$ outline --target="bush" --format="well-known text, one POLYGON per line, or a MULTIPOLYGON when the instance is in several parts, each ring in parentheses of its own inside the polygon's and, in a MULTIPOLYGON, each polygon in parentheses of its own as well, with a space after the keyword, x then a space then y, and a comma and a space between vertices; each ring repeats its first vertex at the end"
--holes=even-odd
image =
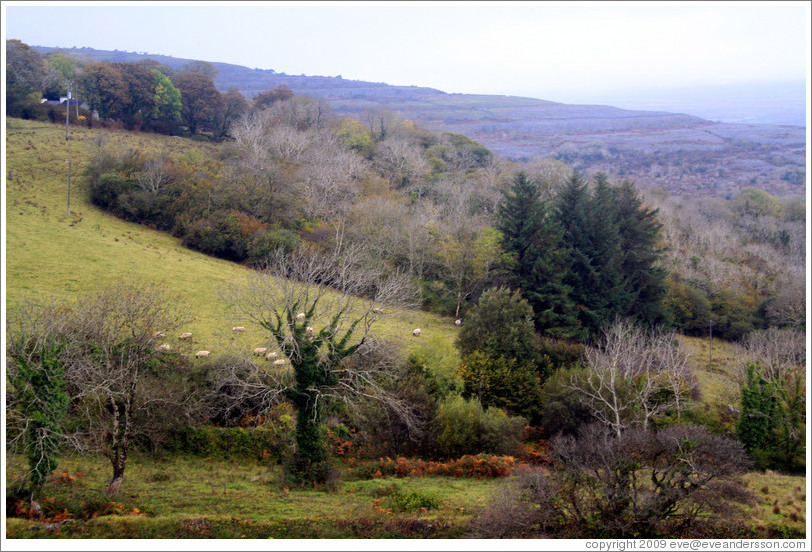
POLYGON ((218 210, 207 217, 191 224, 182 239, 183 245, 210 255, 237 262, 242 262, 248 258, 248 247, 249 241, 256 233, 264 230, 265 224, 251 216, 232 210, 218 210))
POLYGON ((439 455, 449 458, 480 452, 488 452, 499 454, 517 455, 521 453, 521 441, 526 423, 523 418, 508 416, 503 410, 496 408, 484 409, 479 401, 474 398, 467 400, 459 396, 452 396, 440 404, 435 424, 437 429, 436 450, 439 455))
POLYGON ((121 214, 119 202, 119 197, 126 193, 135 189, 134 182, 124 177, 114 173, 106 173, 99 176, 99 178, 92 182, 90 188, 90 198, 93 203, 101 208, 117 214, 121 214))
POLYGON ((551 377, 543 384, 539 396, 539 401, 542 406, 539 422, 547 436, 554 436, 559 434, 570 435, 574 434, 583 426, 594 422, 595 418, 587 398, 580 392, 570 387, 570 382, 588 376, 584 369, 561 369, 553 373, 551 377))
POLYGON ((540 397, 541 383, 533 365, 502 357, 492 358, 482 351, 476 351, 466 357, 460 367, 460 375, 464 383, 463 396, 467 398, 474 397, 479 400, 484 408, 495 407, 504 409, 511 413, 522 416, 536 424, 540 415, 540 397))
POLYGON ((295 250, 300 244, 301 238, 297 233, 290 230, 269 228, 259 232, 250 238, 247 246, 248 250, 248 260, 253 267, 260 267, 275 252, 281 248, 286 254, 295 250))
POLYGON ((513 456, 502 456, 481 453, 476 455, 465 455, 458 459, 444 462, 422 460, 399 457, 394 460, 390 458, 381 459, 377 464, 362 466, 356 472, 363 477, 377 477, 394 475, 400 477, 445 476, 458 477, 470 477, 481 479, 505 477, 511 474, 517 465, 516 460, 513 456))
POLYGON ((290 430, 270 428, 253 428, 237 427, 227 428, 208 426, 202 427, 180 427, 171 432, 166 448, 169 452, 190 454, 205 457, 233 457, 254 458, 258 460, 266 460, 271 459, 280 462, 292 444, 292 434, 290 430))
POLYGON ((559 437, 551 442, 551 452, 556 468, 548 474, 539 469, 525 470, 512 486, 498 495, 474 526, 478 534, 489 537, 522 536, 541 533, 570 538, 619 538, 661 536, 680 537, 696 523, 730 518, 737 510, 737 505, 753 501, 753 496, 737 477, 749 467, 743 448, 735 440, 710 434, 702 427, 674 427, 659 431, 628 430, 618 437, 606 426, 591 425, 583 429, 577 437, 559 437))
POLYGON ((519 292, 512 293, 506 288, 492 288, 483 292, 479 300, 478 306, 471 311, 462 327, 457 340, 457 345, 463 358, 477 351, 481 351, 493 358, 503 357, 507 359, 516 359, 525 362, 537 362, 539 342, 533 324, 533 310, 527 301, 521 298, 519 292))
POLYGON ((436 496, 415 491, 405 491, 396 486, 393 493, 389 495, 388 500, 389 506, 392 512, 409 512, 424 509, 426 510, 437 509, 442 505, 442 501, 436 496))

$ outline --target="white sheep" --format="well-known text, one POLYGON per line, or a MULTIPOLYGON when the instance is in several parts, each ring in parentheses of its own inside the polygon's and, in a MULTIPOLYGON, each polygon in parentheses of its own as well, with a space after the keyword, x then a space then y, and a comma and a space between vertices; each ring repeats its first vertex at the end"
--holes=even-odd
POLYGON ((195 356, 196 358, 200 358, 209 357, 210 353, 210 351, 202 350, 200 351, 198 351, 195 356))
POLYGON ((170 350, 170 346, 167 344, 161 344, 156 347, 156 351, 165 352, 170 350))
POLYGON ((266 360, 271 360, 277 357, 277 353, 272 351, 272 352, 267 353, 266 358, 266 360))
POLYGON ((192 337, 192 333, 189 333, 188 332, 181 334, 178 338, 182 340, 187 339, 191 339, 192 337))
POLYGON ((309 335, 314 335, 314 328, 309 326, 306 329, 306 333, 309 335))
POLYGON ((297 314, 296 319, 297 321, 301 321, 305 319, 306 317, 305 313, 301 312, 302 313, 297 314))
POLYGON ((273 366, 278 366, 276 367, 283 366, 286 364, 286 361, 282 359, 278 359, 273 362, 273 366))
POLYGON ((413 335, 416 336, 420 336, 422 332, 422 330, 418 328, 413 330, 413 335))
POLYGON ((241 333, 246 331, 246 329, 245 327, 241 327, 237 326, 239 327, 232 327, 232 331, 235 332, 241 333))
POLYGON ((455 325, 459 327, 460 326, 462 325, 462 321, 461 319, 457 319, 456 321, 455 319, 455 325))
POLYGON ((377 308, 373 308, 372 311, 375 314, 381 314, 383 313, 383 309, 379 307, 375 307, 377 308))
POLYGON ((253 354, 259 356, 265 355, 269 349, 262 347, 259 348, 255 348, 253 351, 253 354))

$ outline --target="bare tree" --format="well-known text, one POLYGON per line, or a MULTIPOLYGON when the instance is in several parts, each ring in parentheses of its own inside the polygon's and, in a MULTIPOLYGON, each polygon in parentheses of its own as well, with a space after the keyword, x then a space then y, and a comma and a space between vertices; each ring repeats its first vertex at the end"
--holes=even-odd
POLYGON ((399 189, 422 183, 429 169, 428 164, 419 148, 407 138, 393 135, 388 137, 377 145, 375 156, 376 163, 390 181, 390 186, 394 188, 399 189))
POLYGON ((133 282, 117 282, 103 288, 96 293, 83 298, 76 307, 73 331, 77 350, 66 369, 66 376, 73 389, 72 396, 77 409, 85 420, 80 436, 85 447, 100 451, 110 460, 113 472, 107 493, 116 496, 122 483, 128 454, 133 437, 153 431, 157 416, 182 416, 194 398, 182 388, 183 358, 171 349, 165 352, 163 345, 177 348, 179 342, 171 339, 172 334, 190 320, 183 308, 156 285, 133 282))
POLYGON ((595 417, 608 426, 619 436, 627 426, 638 423, 645 430, 654 417, 673 407, 679 413, 690 389, 691 381, 686 355, 681 352, 673 334, 656 330, 648 332, 628 321, 619 320, 606 330, 602 342, 597 346, 586 348, 587 363, 585 377, 571 379, 569 387, 585 395, 590 401, 595 417))
POLYGON ((157 194, 170 179, 169 172, 169 158, 164 152, 154 157, 150 157, 145 163, 143 169, 136 174, 136 181, 141 189, 152 194, 157 194))
POLYGON ((351 402, 354 396, 372 397, 385 402, 408 417, 408 409, 386 393, 379 382, 387 372, 379 362, 366 362, 379 347, 381 334, 377 324, 385 315, 411 304, 415 295, 409 280, 398 274, 384 274, 380 269, 362 265, 357 260, 363 257, 352 248, 348 248, 339 256, 321 256, 311 251, 303 250, 291 255, 279 251, 270 259, 265 270, 253 274, 224 293, 228 301, 250 321, 267 331, 290 363, 292 370, 286 383, 279 379, 278 397, 289 399, 297 410, 296 442, 297 446, 295 461, 289 469, 300 483, 324 482, 328 474, 327 450, 320 435, 325 401, 339 399, 351 402))
POLYGON ((360 178, 365 170, 364 160, 352 151, 343 147, 333 132, 321 131, 310 144, 304 161, 299 170, 304 185, 305 211, 306 215, 327 221, 334 229, 334 251, 337 255, 343 247, 347 218, 353 202, 360 193, 360 178))

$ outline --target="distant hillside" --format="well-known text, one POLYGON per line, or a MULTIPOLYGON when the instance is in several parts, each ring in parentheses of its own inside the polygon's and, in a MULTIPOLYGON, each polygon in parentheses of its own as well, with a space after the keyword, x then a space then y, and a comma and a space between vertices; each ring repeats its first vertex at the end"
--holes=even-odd
MULTIPOLYGON (((689 115, 658 111, 636 111, 607 106, 565 104, 524 97, 462 94, 450 94, 426 87, 398 86, 332 77, 293 75, 223 63, 213 62, 218 71, 215 83, 221 91, 234 86, 249 99, 264 90, 285 84, 297 94, 324 98, 339 113, 363 118, 364 112, 371 109, 389 109, 433 131, 449 131, 464 134, 506 157, 514 160, 553 157, 585 172, 603 171, 618 177, 629 178, 644 186, 663 186, 678 194, 717 195, 734 194, 744 187, 755 186, 779 196, 805 194, 805 128, 789 126, 716 123, 689 115)), ((62 49, 35 47, 44 54, 58 50, 72 55, 106 61, 131 62, 149 58, 177 70, 192 60, 144 53, 93 50, 88 48, 62 49)))

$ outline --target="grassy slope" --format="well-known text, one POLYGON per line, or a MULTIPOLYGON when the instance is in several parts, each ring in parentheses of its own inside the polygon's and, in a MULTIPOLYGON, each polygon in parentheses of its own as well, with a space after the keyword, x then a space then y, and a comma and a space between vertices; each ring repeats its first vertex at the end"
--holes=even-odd
MULTIPOLYGON (((203 255, 185 248, 172 236, 117 219, 92 206, 86 199, 86 184, 81 175, 98 140, 103 137, 123 147, 152 150, 163 149, 174 152, 198 148, 209 156, 211 147, 180 138, 95 129, 71 128, 71 140, 66 142, 64 126, 13 119, 6 119, 6 201, 7 205, 6 298, 9 308, 26 296, 56 294, 74 297, 93 290, 99 283, 118 278, 138 278, 162 283, 170 293, 179 296, 197 319, 189 326, 199 347, 216 352, 230 346, 238 338, 238 346, 247 351, 268 341, 260 331, 254 330, 235 338, 229 328, 243 323, 218 296, 219 290, 249 274, 245 267, 203 255), (72 158, 71 215, 67 215, 68 154, 72 158)), ((451 320, 418 311, 404 311, 388 322, 388 334, 403 337, 406 346, 417 347, 428 343, 453 357, 456 353, 452 344, 457 330, 451 320), (411 329, 423 328, 423 336, 419 340, 411 336, 411 329)))

